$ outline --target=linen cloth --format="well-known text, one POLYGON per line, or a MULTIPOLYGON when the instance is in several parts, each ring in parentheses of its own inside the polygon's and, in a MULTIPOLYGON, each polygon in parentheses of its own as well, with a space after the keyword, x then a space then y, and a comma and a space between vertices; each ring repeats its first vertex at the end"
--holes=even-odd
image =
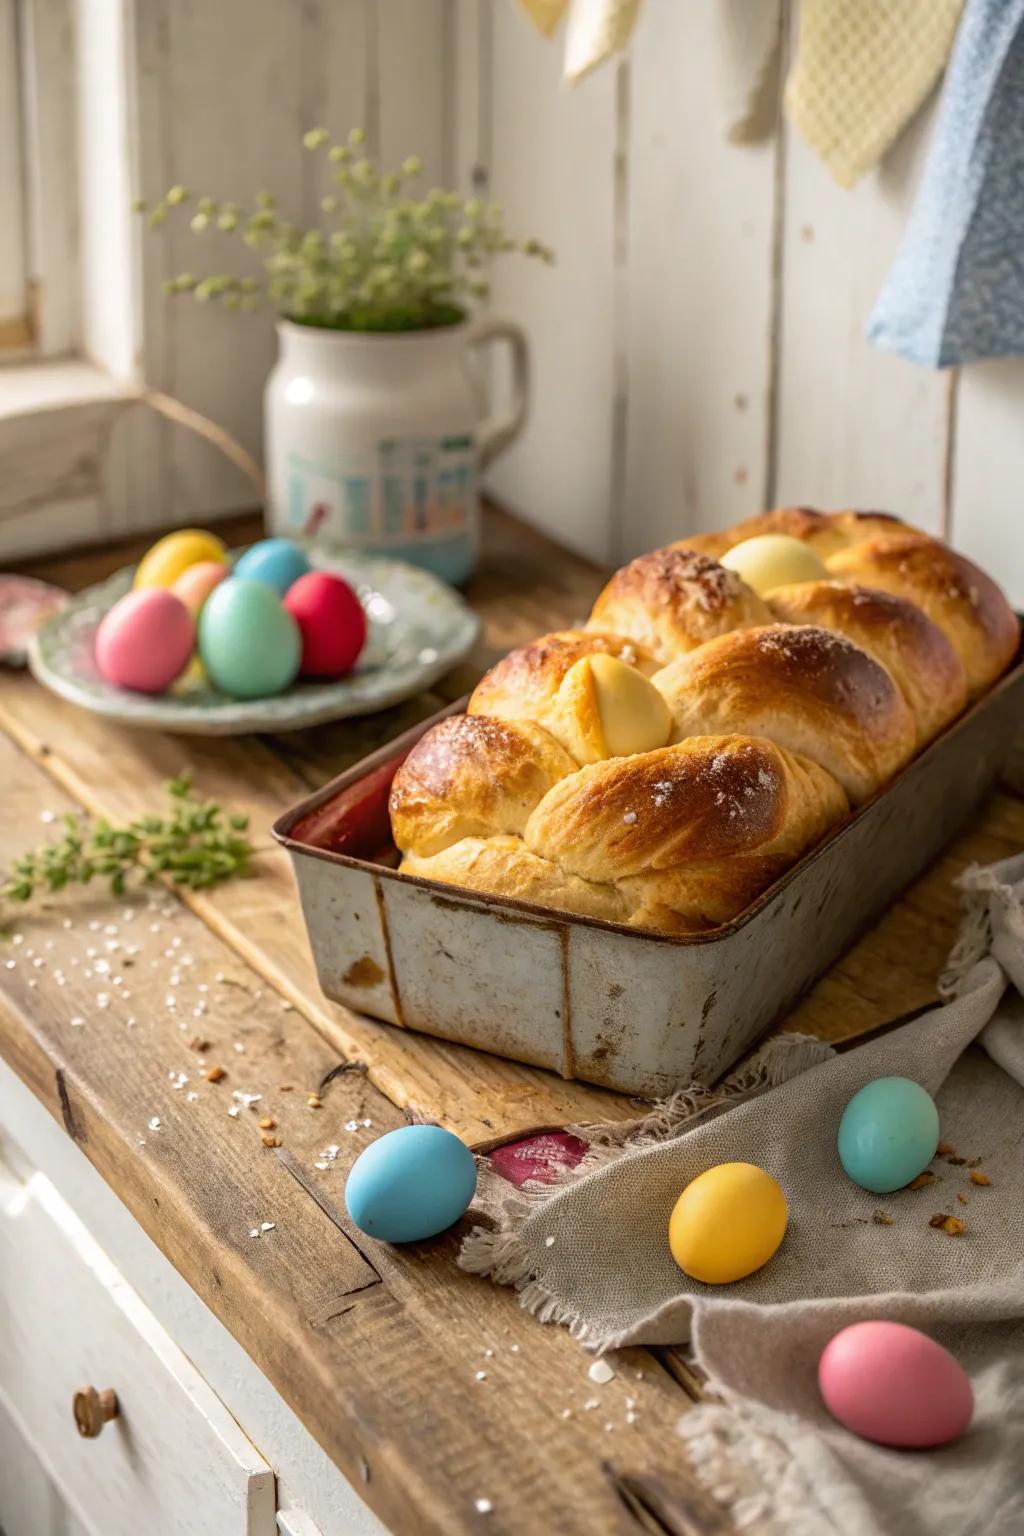
POLYGON ((964 0, 801 0, 797 55, 786 88, 785 100, 789 117, 843 187, 850 187, 879 161, 936 85, 947 61, 964 0))
POLYGON ((740 1527, 748 1520, 779 1536, 890 1536, 1007 1536, 1024 1531, 1024 908, 1024 855, 961 877, 969 908, 943 984, 950 1001, 886 1035, 824 1060, 821 1044, 783 1036, 717 1094, 696 1088, 616 1145, 617 1132, 580 1131, 592 1149, 570 1179, 547 1189, 534 1185, 505 1198, 485 1181, 494 1231, 476 1230, 465 1242, 460 1264, 519 1288, 523 1303, 541 1319, 564 1322, 593 1349, 688 1342, 725 1406, 701 1405, 679 1422, 695 1468, 740 1527), (819 1399, 815 1373, 820 1350, 839 1328, 865 1318, 890 1318, 920 1326, 952 1350, 969 1372, 977 1398, 973 1426, 958 1444, 932 1452, 896 1452, 862 1442, 832 1421, 819 1399), (755 1162, 779 1179, 789 1202, 789 1227, 779 1252, 762 1270, 732 1286, 708 1287, 681 1274, 667 1249, 668 1216, 681 1189, 704 1169, 730 1159, 755 1162), (937 1098, 942 1137, 964 1162, 935 1159, 936 1183, 883 1196, 864 1192, 844 1175, 835 1147, 839 1117, 852 1094, 884 1074, 913 1077, 937 1098), (937 1213, 959 1217, 966 1230, 956 1237, 929 1226, 937 1213), (974 1158, 991 1184, 979 1188, 968 1178, 974 1158), (788 1080, 766 1090, 773 1075, 788 1080))
POLYGON ((628 47, 639 15, 642 0, 520 0, 520 5, 543 36, 549 38, 554 34, 564 14, 568 13, 565 46, 563 81, 569 85, 576 84, 611 58, 628 47))
POLYGON ((1024 352, 1024 0, 969 0, 951 59, 932 144, 922 180, 900 248, 868 324, 868 336, 880 347, 927 366, 940 367, 1024 352))

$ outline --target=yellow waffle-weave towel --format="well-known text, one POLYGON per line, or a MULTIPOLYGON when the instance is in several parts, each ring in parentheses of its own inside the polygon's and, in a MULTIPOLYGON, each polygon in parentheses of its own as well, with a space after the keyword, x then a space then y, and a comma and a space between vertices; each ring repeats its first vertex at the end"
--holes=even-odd
POLYGON ((792 121, 842 185, 849 187, 874 167, 933 89, 947 62, 964 0, 802 0, 797 54, 786 89, 786 109, 792 121))

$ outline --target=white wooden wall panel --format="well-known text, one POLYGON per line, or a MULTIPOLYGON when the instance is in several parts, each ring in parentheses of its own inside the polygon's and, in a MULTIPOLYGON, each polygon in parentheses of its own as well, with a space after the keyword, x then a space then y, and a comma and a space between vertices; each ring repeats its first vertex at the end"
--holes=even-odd
MULTIPOLYGON (((163 187, 180 182, 195 191, 250 204, 264 188, 278 197, 285 216, 301 221, 303 213, 302 35, 294 9, 275 0, 247 0, 244 21, 237 7, 197 0, 159 0, 154 8, 163 10, 164 61, 163 187), (225 26, 225 9, 233 13, 234 26, 225 26), (229 108, 233 101, 246 105, 235 114, 229 108), (230 71, 230 93, 224 92, 225 73, 230 71), (244 47, 235 28, 244 28, 244 47)), ((244 315, 179 297, 169 313, 163 364, 164 388, 193 407, 213 416, 252 451, 260 452, 260 386, 275 361, 275 336, 270 312, 244 315)), ((211 448, 177 428, 167 428, 167 465, 176 516, 201 519, 210 508, 253 500, 237 472, 211 448)), ((156 238, 163 242, 171 270, 204 274, 226 270, 260 274, 259 263, 237 236, 211 232, 198 239, 181 216, 170 218, 156 238)), ((346 58, 338 66, 352 68, 355 81, 361 77, 361 61, 346 58)))
MULTIPOLYGON (((300 6, 273 0, 225 0, 154 0, 136 10, 142 83, 140 182, 151 199, 176 182, 220 198, 250 202, 261 189, 274 193, 287 216, 314 222, 330 180, 300 143, 303 130, 321 124, 340 136, 360 125, 388 161, 419 152, 429 178, 442 176, 444 157, 444 0, 315 0, 300 6)), ((146 377, 225 426, 258 457, 262 449, 262 387, 277 353, 272 314, 247 315, 162 297, 159 284, 172 272, 260 271, 257 259, 235 237, 212 232, 198 239, 179 216, 151 240, 143 263, 146 377)), ((170 426, 160 428, 164 441, 162 478, 170 498, 167 517, 194 520, 252 503, 253 491, 213 449, 170 426)))
MULTIPOLYGON (((319 121, 338 133, 360 123, 387 163, 417 152, 425 161, 424 185, 443 181, 504 203, 513 232, 541 237, 558 251, 554 269, 512 257, 498 264, 490 310, 525 324, 534 356, 533 412, 523 437, 489 475, 492 494, 576 548, 603 558, 624 557, 692 528, 722 525, 773 501, 888 507, 936 531, 952 523, 957 542, 1008 573, 1024 599, 1023 543, 1014 526, 1024 364, 964 369, 956 413, 946 377, 887 356, 866 342, 865 324, 901 237, 935 112, 932 104, 880 167, 851 192, 839 188, 795 133, 756 148, 726 142, 715 58, 718 0, 652 0, 643 7, 628 61, 607 64, 571 92, 561 86, 564 37, 543 41, 515 0, 23 0, 31 15, 55 17, 69 5, 78 37, 86 349, 114 372, 138 372, 223 423, 259 455, 262 387, 275 353, 272 317, 235 315, 162 296, 161 279, 178 270, 208 271, 247 260, 238 241, 169 231, 152 238, 125 213, 130 191, 156 195, 178 180, 221 196, 249 197, 266 185, 289 212, 313 219, 324 186, 298 136, 319 121)), ((251 489, 208 445, 133 411, 115 428, 99 494, 81 536, 207 518, 251 503, 251 489)), ((491 369, 496 401, 507 391, 506 369, 491 369)), ((0 0, 9 38, 13 0, 0 0)))
MULTIPOLYGON (((516 7, 500 2, 489 7, 490 29, 482 64, 490 136, 489 197, 505 206, 510 231, 518 237, 538 236, 557 251, 557 266, 550 267, 509 254, 495 265, 491 311, 527 324, 533 356, 533 411, 522 438, 497 464, 488 481, 494 495, 571 546, 602 559, 612 552, 611 482, 614 375, 614 165, 616 142, 615 69, 607 67, 569 93, 560 89, 561 47, 543 41, 516 7)), ((504 370, 497 368, 497 393, 503 390, 504 370)))
POLYGON ((726 142, 710 59, 719 18, 714 0, 682 5, 654 4, 643 11, 631 56, 625 306, 627 449, 619 538, 623 557, 695 530, 723 526, 761 508, 766 492, 775 145, 739 148, 726 142))
POLYGON ((74 0, 21 0, 20 19, 23 74, 28 277, 36 287, 34 355, 48 358, 73 353, 80 345, 79 240, 80 221, 78 203, 79 170, 76 102, 74 0))
POLYGON ((15 0, 0 0, 0 322, 22 318, 26 310, 25 211, 23 201, 21 111, 20 104, 17 19, 15 0))
POLYGON ((443 181, 446 174, 446 129, 451 59, 448 24, 448 0, 377 0, 376 21, 378 31, 379 155, 386 168, 397 166, 408 156, 417 155, 423 162, 422 190, 443 181))
POLYGON ((773 500, 782 503, 805 503, 827 507, 854 506, 892 510, 925 528, 942 531, 947 391, 942 376, 884 353, 865 340, 866 323, 898 247, 912 199, 932 114, 929 110, 910 129, 881 167, 852 190, 842 190, 796 132, 787 129, 777 434, 778 473, 773 500))
POLYGON ((961 371, 957 385, 956 424, 952 504, 952 542, 996 577, 1018 609, 1024 609, 1024 358, 1014 358, 973 365, 961 371))

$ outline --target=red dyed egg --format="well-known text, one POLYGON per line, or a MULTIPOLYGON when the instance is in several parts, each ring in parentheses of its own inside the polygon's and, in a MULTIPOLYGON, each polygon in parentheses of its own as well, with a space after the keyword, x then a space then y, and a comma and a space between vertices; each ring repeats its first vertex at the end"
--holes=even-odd
POLYGON ((943 1445, 962 1435, 971 1421, 974 1405, 971 1384, 959 1362, 939 1344, 915 1328, 891 1321, 869 1320, 846 1327, 831 1339, 820 1357, 818 1374, 821 1393, 829 1412, 849 1430, 863 1438, 890 1446, 919 1449, 943 1445))
POLYGON ((302 576, 292 584, 284 598, 284 605, 298 624, 302 642, 301 674, 308 677, 337 678, 351 670, 363 648, 367 633, 367 622, 363 608, 351 587, 339 576, 325 572, 313 571, 302 576))

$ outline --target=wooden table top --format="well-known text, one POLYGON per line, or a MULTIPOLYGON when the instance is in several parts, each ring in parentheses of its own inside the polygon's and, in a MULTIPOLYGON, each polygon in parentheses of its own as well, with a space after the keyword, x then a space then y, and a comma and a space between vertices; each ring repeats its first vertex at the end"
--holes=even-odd
MULTIPOLYGON (((319 993, 286 854, 270 841, 269 826, 283 808, 465 690, 498 653, 586 614, 603 573, 505 514, 488 510, 484 561, 467 594, 486 622, 472 658, 429 693, 381 715, 287 736, 191 740, 123 729, 63 702, 20 673, 0 680, 1 824, 4 861, 40 843, 50 813, 80 808, 122 819, 163 805, 162 781, 188 765, 200 791, 250 814, 258 854, 254 876, 205 894, 168 893, 114 901, 89 887, 4 916, 10 929, 0 983, 0 1050, 214 1313, 226 1325, 381 1519, 398 1534, 483 1532, 552 1536, 731 1531, 728 1521, 689 1478, 674 1425, 702 1389, 682 1350, 623 1351, 612 1383, 594 1386, 586 1357, 565 1331, 533 1322, 508 1292, 456 1269, 457 1235, 399 1250, 367 1240, 347 1221, 342 1194, 349 1165, 370 1139, 412 1117, 440 1121, 477 1146, 535 1127, 635 1116, 635 1100, 352 1015, 319 993), (257 1119, 274 1118, 279 1149, 262 1145, 257 1119), (235 1091, 262 1097, 230 1116, 235 1091), (216 1085, 204 1077, 210 1064, 227 1069, 216 1085), (187 1043, 196 1034, 210 1043, 200 1057, 187 1043), (249 1232, 265 1220, 276 1224, 256 1241, 249 1232), (322 1151, 333 1143, 341 1150, 324 1169, 322 1151)), ((976 824, 816 986, 785 1024, 843 1042, 929 1005, 959 914, 952 878, 970 862, 998 859, 1024 846, 1024 801, 1004 791, 993 796, 976 824)), ((33 573, 77 589, 136 557, 147 542, 32 563, 33 573)), ((233 543, 251 539, 259 525, 241 518, 226 529, 233 543)))

